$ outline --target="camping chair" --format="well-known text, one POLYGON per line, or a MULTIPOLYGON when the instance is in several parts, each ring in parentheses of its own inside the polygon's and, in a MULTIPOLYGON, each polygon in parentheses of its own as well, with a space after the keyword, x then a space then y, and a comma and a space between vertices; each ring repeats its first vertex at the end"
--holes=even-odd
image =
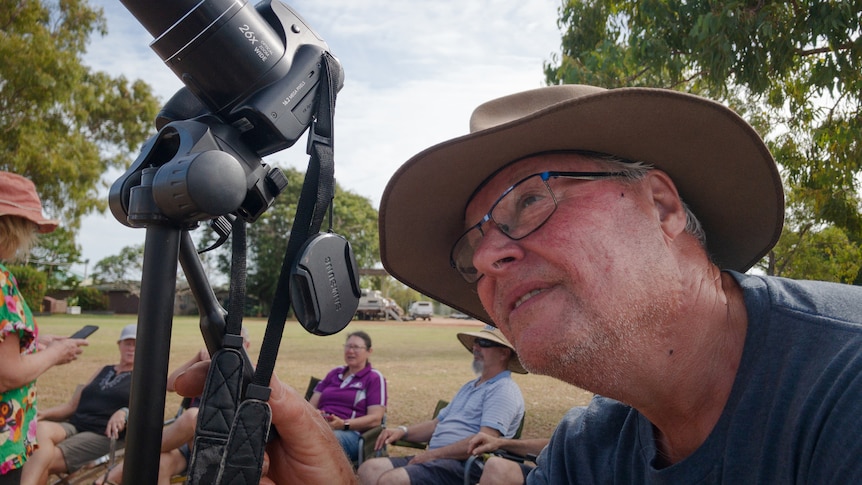
POLYGON ((474 466, 478 467, 480 471, 484 468, 485 461, 492 457, 498 457, 513 461, 520 463, 530 462, 535 463, 537 458, 536 454, 518 455, 501 449, 494 452, 471 456, 465 463, 464 474, 464 485, 473 485, 473 483, 470 479, 470 471, 474 466))
MULTIPOLYGON (((91 484, 97 479, 106 476, 109 470, 123 461, 125 451, 123 442, 111 439, 111 451, 107 454, 99 457, 89 462, 74 472, 70 473, 57 475, 54 481, 49 480, 49 485, 62 485, 91 484)), ((190 405, 191 399, 186 397, 182 401, 178 410, 175 416, 164 421, 163 425, 166 426, 174 422, 190 405)), ((184 483, 187 477, 179 475, 171 478, 171 483, 184 483)), ((77 387, 84 387, 80 385, 77 387)))
MULTIPOLYGON (((500 449, 494 452, 471 456, 465 461, 464 474, 464 485, 471 485, 470 472, 473 466, 478 467, 481 471, 484 467, 484 462, 492 456, 496 456, 521 463, 530 462, 536 463, 536 455, 530 454, 523 456, 500 449)), ((518 428, 511 439, 520 439, 524 427, 526 414, 525 412, 521 420, 518 428)))
MULTIPOLYGON (((385 427, 386 419, 385 414, 382 424, 375 427, 364 432, 360 435, 358 446, 358 453, 357 460, 352 463, 356 469, 368 458, 386 456, 386 450, 382 449, 377 451, 374 450, 375 444, 378 437, 385 427)), ((310 400, 317 385, 322 379, 312 376, 309 381, 305 394, 306 401, 310 400)))
MULTIPOLYGON (((407 447, 421 450, 425 450, 428 446, 428 442, 424 442, 407 440, 397 440, 390 445, 395 446, 407 447)), ((435 419, 438 415, 441 410, 449 404, 449 402, 445 400, 439 400, 436 405, 432 415, 431 419, 435 419)))

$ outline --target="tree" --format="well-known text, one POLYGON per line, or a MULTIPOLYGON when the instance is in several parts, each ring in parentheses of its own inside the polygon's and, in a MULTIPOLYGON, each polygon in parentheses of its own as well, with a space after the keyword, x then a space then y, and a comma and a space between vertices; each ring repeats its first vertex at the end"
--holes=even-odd
MULTIPOLYGON (((248 226, 248 270, 247 293, 259 299, 267 314, 274 296, 294 219, 304 174, 293 168, 288 168, 283 171, 288 179, 288 188, 277 197, 273 205, 256 221, 248 226)), ((333 231, 347 238, 351 244, 359 267, 373 267, 379 260, 379 245, 377 227, 377 212, 368 199, 343 189, 336 184, 333 211, 333 231)), ((229 255, 221 258, 223 268, 228 268, 229 255)), ((328 227, 328 217, 320 230, 326 231, 328 227)))
POLYGON ((28 176, 36 185, 48 215, 62 219, 64 227, 76 230, 83 215, 106 207, 106 202, 97 196, 100 180, 107 168, 127 166, 128 156, 149 136, 159 104, 148 85, 141 81, 131 82, 122 77, 113 78, 103 72, 95 72, 81 63, 90 34, 107 32, 101 10, 90 8, 85 0, 0 0, 0 135, 0 168, 28 176))
POLYGON ((78 278, 70 274, 68 270, 72 264, 78 261, 81 255, 81 248, 74 240, 74 232, 65 227, 59 227, 51 233, 40 235, 37 246, 32 249, 30 254, 31 258, 28 262, 38 269, 46 274, 48 291, 68 287, 77 287, 78 278))
POLYGON ((813 279, 846 283, 853 283, 862 266, 862 248, 851 240, 843 229, 836 226, 828 226, 813 220, 811 208, 805 206, 808 198, 788 199, 787 216, 781 237, 777 245, 770 251, 770 255, 759 262, 757 266, 766 273, 784 277, 813 279))
POLYGON ((119 254, 106 257, 96 263, 92 275, 94 283, 99 284, 110 284, 118 288, 126 289, 133 294, 139 293, 140 288, 137 282, 140 282, 143 268, 143 259, 144 249, 143 245, 123 247, 119 254))
POLYGON ((74 293, 74 297, 77 301, 77 305, 80 306, 83 311, 103 311, 108 309, 109 305, 109 297, 94 287, 82 287, 76 289, 74 293))
POLYGON ((862 145, 857 141, 862 128, 862 39, 860 35, 862 1, 737 1, 597 0, 583 1, 569 0, 560 9, 559 25, 564 32, 561 53, 544 66, 547 83, 588 83, 607 87, 632 86, 664 87, 693 92, 726 102, 746 117, 762 133, 781 168, 789 191, 799 193, 793 199, 806 198, 800 207, 808 208, 813 223, 834 225, 855 244, 862 242, 862 217, 859 206, 856 177, 862 168, 862 145))

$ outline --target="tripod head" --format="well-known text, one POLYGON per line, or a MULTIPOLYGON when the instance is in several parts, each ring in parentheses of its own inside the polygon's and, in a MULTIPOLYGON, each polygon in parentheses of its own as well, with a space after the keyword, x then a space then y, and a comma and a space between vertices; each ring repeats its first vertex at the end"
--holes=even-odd
MULTIPOLYGON (((159 132, 146 142, 139 156, 122 176, 113 184, 109 193, 109 205, 114 216, 125 225, 139 228, 151 220, 173 222, 183 227, 231 213, 253 223, 286 186, 286 177, 276 168, 267 167, 260 158, 293 145, 313 122, 319 95, 323 55, 329 55, 328 46, 293 10, 279 1, 265 0, 254 7, 243 0, 124 0, 124 5, 155 38, 150 46, 185 84, 163 107, 156 120, 159 132), (144 215, 136 215, 132 194, 143 181, 153 183, 151 190, 157 207, 142 208, 144 215), (157 168, 153 177, 142 178, 146 168, 157 168)), ((339 90, 343 85, 343 70, 336 60, 335 84, 339 90)))

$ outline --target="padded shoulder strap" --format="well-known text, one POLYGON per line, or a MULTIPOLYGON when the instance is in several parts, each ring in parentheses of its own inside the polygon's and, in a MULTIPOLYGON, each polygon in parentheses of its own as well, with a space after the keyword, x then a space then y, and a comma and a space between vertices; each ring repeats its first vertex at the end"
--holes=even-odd
POLYGON ((239 350, 226 348, 217 351, 213 357, 200 405, 192 455, 189 466, 188 481, 189 485, 210 485, 216 483, 216 477, 234 421, 236 411, 241 398, 243 367, 243 360, 239 350))

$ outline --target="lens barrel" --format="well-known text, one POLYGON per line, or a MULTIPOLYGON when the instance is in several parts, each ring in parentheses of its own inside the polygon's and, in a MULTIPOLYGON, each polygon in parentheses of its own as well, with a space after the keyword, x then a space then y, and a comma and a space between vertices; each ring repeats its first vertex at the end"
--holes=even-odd
POLYGON ((252 5, 243 0, 205 0, 198 2, 181 2, 177 5, 165 0, 153 2, 123 2, 130 11, 155 38, 150 46, 192 92, 214 112, 218 112, 244 98, 269 80, 273 81, 286 76, 291 64, 279 62, 286 52, 282 37, 268 24, 252 5), (147 3, 146 8, 141 8, 140 3, 147 3))

